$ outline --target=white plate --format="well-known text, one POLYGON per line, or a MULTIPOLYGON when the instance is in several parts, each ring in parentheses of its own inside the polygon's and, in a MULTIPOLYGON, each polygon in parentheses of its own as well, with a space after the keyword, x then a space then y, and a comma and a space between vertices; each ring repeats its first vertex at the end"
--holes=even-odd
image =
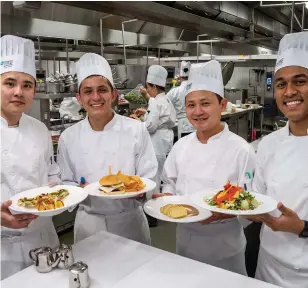
POLYGON ((12 202, 11 206, 9 208, 13 214, 30 213, 35 215, 48 217, 57 215, 69 209, 69 208, 78 204, 88 197, 88 193, 84 189, 79 187, 66 185, 56 185, 58 186, 51 187, 45 186, 47 187, 42 187, 29 190, 19 193, 15 195, 11 198, 12 202), (33 197, 43 193, 50 193, 56 191, 60 189, 66 189, 69 191, 69 195, 63 199, 64 206, 53 210, 39 211, 35 208, 28 208, 22 207, 18 205, 18 199, 25 197, 33 197))
POLYGON ((256 209, 252 210, 247 210, 243 211, 223 209, 212 206, 206 203, 205 200, 212 196, 216 195, 217 192, 211 192, 207 193, 199 193, 193 194, 190 198, 195 204, 210 211, 215 212, 232 215, 257 215, 262 214, 269 213, 277 209, 278 202, 272 198, 268 196, 262 194, 256 193, 250 193, 255 197, 257 201, 261 203, 256 209))
POLYGON ((103 194, 99 189, 100 186, 99 182, 95 182, 88 185, 84 188, 88 193, 89 195, 106 198, 111 199, 122 199, 131 198, 151 191, 156 187, 156 183, 149 179, 141 177, 141 179, 146 186, 143 190, 134 192, 128 192, 124 194, 119 194, 115 195, 109 194, 103 194))
POLYGON ((195 205, 192 201, 190 201, 188 197, 182 196, 166 196, 150 200, 145 203, 144 206, 144 211, 149 215, 157 219, 170 222, 181 223, 189 223, 198 222, 204 220, 208 218, 213 214, 208 211, 204 209, 203 209, 199 206, 195 205), (192 216, 178 219, 174 219, 169 217, 165 215, 160 212, 160 208, 168 204, 185 204, 190 205, 196 208, 199 212, 199 214, 195 216, 192 216))

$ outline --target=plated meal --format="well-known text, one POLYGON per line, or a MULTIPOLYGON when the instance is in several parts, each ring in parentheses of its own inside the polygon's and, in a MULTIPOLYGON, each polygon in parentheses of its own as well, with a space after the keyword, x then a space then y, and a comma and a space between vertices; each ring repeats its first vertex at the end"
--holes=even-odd
POLYGON ((109 170, 109 174, 102 177, 99 181, 92 183, 88 185, 84 188, 90 196, 102 197, 110 199, 120 199, 131 198, 148 192, 153 190, 156 186, 155 182, 149 179, 135 175, 125 175, 120 171, 116 174, 112 174, 111 167, 110 165, 109 170))
POLYGON ((114 195, 119 194, 123 194, 127 193, 136 192, 143 190, 146 186, 143 182, 139 176, 133 175, 128 175, 122 174, 120 170, 117 174, 110 174, 103 177, 99 180, 99 184, 100 184, 99 190, 104 194, 112 194, 114 195))
POLYGON ((165 205, 160 208, 160 212, 165 215, 169 217, 174 219, 178 219, 193 216, 195 216, 199 214, 199 211, 194 207, 190 205, 184 204, 168 204, 166 205, 165 205))
POLYGON ((212 206, 215 206, 221 209, 236 210, 253 210, 257 208, 261 203, 256 200, 255 196, 248 192, 242 187, 230 184, 229 181, 224 187, 224 189, 220 191, 215 195, 205 199, 206 203, 212 206))
POLYGON ((190 196, 191 201, 200 207, 204 208, 212 212, 222 213, 224 214, 241 216, 242 215, 258 215, 271 212, 277 209, 278 202, 274 199, 266 195, 258 193, 254 193, 246 191, 243 187, 237 185, 231 184, 229 181, 222 189, 218 189, 214 191, 209 190, 205 192, 203 191, 196 192, 190 196))
POLYGON ((164 196, 156 199, 152 199, 148 201, 144 204, 144 209, 145 213, 157 219, 164 221, 178 223, 190 223, 199 222, 209 218, 212 214, 209 210, 203 209, 191 202, 187 196, 164 196))
POLYGON ((59 208, 64 207, 64 204, 62 200, 69 195, 69 191, 66 189, 60 189, 54 192, 39 194, 37 196, 33 197, 24 197, 19 199, 18 201, 18 205, 22 207, 29 208, 36 208, 38 211, 51 210, 59 208))
POLYGON ((8 207, 12 214, 27 213, 34 214, 34 215, 46 217, 58 215, 72 207, 74 207, 87 198, 88 194, 83 188, 75 186, 67 185, 58 185, 53 187, 45 186, 32 189, 21 192, 17 194, 10 198, 12 204, 8 207))

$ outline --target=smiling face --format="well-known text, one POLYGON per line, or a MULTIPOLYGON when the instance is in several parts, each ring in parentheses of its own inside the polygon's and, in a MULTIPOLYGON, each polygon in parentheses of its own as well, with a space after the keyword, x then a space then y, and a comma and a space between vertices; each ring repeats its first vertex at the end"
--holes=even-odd
POLYGON ((33 99, 35 95, 35 79, 30 75, 25 73, 19 72, 8 72, 1 75, 1 115, 7 118, 16 117, 20 116, 21 118, 22 113, 26 111, 31 106, 33 99))
POLYGON ((307 121, 308 117, 308 69, 302 67, 296 66, 290 66, 282 68, 276 72, 275 77, 275 93, 277 105, 281 111, 290 121, 295 122, 307 121))
POLYGON ((195 91, 190 93, 186 97, 186 110, 187 118, 197 131, 203 132, 207 132, 213 130, 220 125, 221 113, 226 109, 227 99, 222 99, 220 103, 219 102, 217 95, 212 92, 208 91, 195 91))
POLYGON ((77 99, 84 108, 88 113, 89 117, 104 117, 110 114, 113 101, 117 98, 117 94, 116 90, 112 89, 110 82, 105 78, 101 76, 91 76, 82 81, 79 91, 77 95, 77 99))

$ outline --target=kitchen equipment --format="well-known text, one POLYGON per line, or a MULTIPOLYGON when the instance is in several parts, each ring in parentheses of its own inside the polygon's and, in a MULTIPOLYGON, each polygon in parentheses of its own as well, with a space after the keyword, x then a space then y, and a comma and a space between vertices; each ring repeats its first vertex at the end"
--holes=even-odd
POLYGON ((57 254, 58 253, 53 253, 51 248, 49 247, 43 247, 39 248, 33 249, 29 251, 29 256, 30 258, 34 263, 36 270, 40 273, 47 273, 49 272, 59 264, 60 259, 57 254))
POLYGON ((56 252, 60 260, 58 264, 58 268, 61 269, 67 269, 72 266, 74 262, 74 258, 71 245, 63 244, 61 244, 58 248, 56 252))
POLYGON ((65 89, 65 88, 62 82, 47 82, 46 85, 46 92, 47 94, 51 94, 64 93, 65 89))
POLYGON ((231 78, 234 70, 235 63, 231 61, 227 63, 226 63, 222 69, 223 84, 225 87, 231 78))
POLYGON ((80 261, 81 262, 74 263, 69 269, 70 273, 69 284, 69 288, 86 288, 90 287, 90 280, 88 272, 88 266, 84 263, 80 261))

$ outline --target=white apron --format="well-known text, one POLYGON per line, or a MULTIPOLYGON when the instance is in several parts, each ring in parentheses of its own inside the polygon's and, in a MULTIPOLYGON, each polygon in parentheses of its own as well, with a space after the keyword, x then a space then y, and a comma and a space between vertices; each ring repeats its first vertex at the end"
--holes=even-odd
MULTIPOLYGON (((112 165, 112 170, 115 174, 119 169, 125 174, 134 175, 139 164, 136 158, 134 142, 137 141, 130 131, 129 121, 135 124, 135 120, 129 119, 115 114, 113 119, 107 124, 104 131, 99 132, 93 131, 87 119, 77 124, 69 129, 73 129, 78 128, 78 133, 72 133, 65 144, 69 151, 60 151, 59 160, 60 167, 73 165, 74 177, 78 181, 83 176, 89 184, 98 181, 104 174, 108 173, 108 165, 112 165), (68 146, 73 139, 77 139, 78 143, 72 147, 68 146), (71 153, 68 160, 63 158, 65 153, 71 153), (109 139, 113 140, 106 144, 109 139)), ((82 203, 81 203, 77 212, 74 228, 74 237, 75 243, 93 235, 102 230, 146 244, 150 245, 150 233, 148 223, 140 203, 136 200, 128 199, 115 200, 92 196, 90 196, 82 203)), ((143 157, 141 165, 149 166, 150 158, 143 157)), ((147 175, 140 175, 147 177, 147 175)))
MULTIPOLYGON (((27 127, 27 115, 25 119, 21 119, 19 128, 8 128, 6 123, 2 122, 1 129, 1 202, 5 202, 15 195, 23 191, 48 184, 47 164, 44 158, 44 150, 36 140, 31 137, 31 126, 27 127), (21 148, 26 146, 26 149, 21 148)), ((55 248, 59 245, 58 237, 52 221, 52 217, 40 217, 30 223, 29 227, 24 229, 11 229, 1 226, 1 280, 33 264, 28 255, 28 253, 31 249, 43 246, 47 246, 55 248)))
MULTIPOLYGON (((302 137, 296 137, 287 135, 289 130, 287 125, 280 133, 278 140, 275 144, 275 149, 264 170, 264 175, 267 188, 267 194, 277 200, 282 202, 285 206, 295 211, 301 219, 308 221, 308 136, 302 137)), ((256 278, 286 288, 304 288, 308 287, 308 239, 299 238, 296 234, 281 232, 273 232, 269 227, 265 226, 262 232, 261 239, 261 244, 256 274, 256 278)), ((281 213, 276 210, 273 215, 279 217, 281 213)))
MULTIPOLYGON (((176 245, 178 254, 195 260, 241 274, 246 275, 245 260, 245 249, 246 243, 242 226, 236 219, 228 219, 223 221, 204 225, 198 223, 180 224, 177 228, 176 245)), ((225 175, 220 175, 216 160, 219 159, 221 151, 227 148, 228 143, 223 143, 221 139, 218 146, 217 141, 211 142, 205 145, 188 145, 183 154, 186 158, 183 162, 188 164, 179 168, 178 172, 177 193, 183 195, 190 195, 191 193, 209 190, 214 191, 225 184, 225 175), (193 148, 193 153, 190 152, 193 148)), ((237 179, 230 179, 231 182, 237 181, 237 179)), ((230 175, 234 172, 235 171, 230 171, 230 175)))

